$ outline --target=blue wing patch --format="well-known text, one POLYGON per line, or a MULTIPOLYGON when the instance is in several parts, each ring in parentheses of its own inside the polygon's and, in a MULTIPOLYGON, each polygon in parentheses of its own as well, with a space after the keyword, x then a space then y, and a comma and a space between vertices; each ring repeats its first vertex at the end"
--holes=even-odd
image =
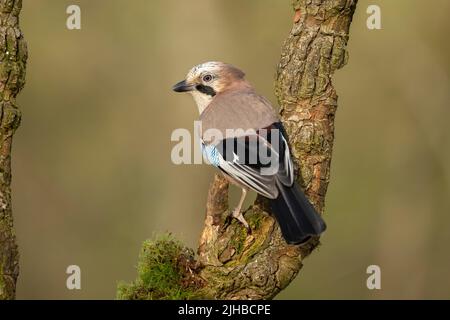
POLYGON ((208 163, 214 166, 215 167, 219 167, 220 163, 219 152, 215 146, 211 144, 212 145, 205 145, 203 142, 202 145, 202 151, 204 159, 206 159, 208 163))

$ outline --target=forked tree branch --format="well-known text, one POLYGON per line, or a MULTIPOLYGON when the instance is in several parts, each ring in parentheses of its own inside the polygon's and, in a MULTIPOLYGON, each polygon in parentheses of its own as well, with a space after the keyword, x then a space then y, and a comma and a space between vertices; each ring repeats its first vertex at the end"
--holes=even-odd
MULTIPOLYGON (((331 80, 332 73, 347 62, 346 48, 351 20, 356 6, 356 0, 327 0, 317 1, 299 0, 294 3, 295 14, 293 27, 283 46, 281 60, 278 66, 276 85, 276 95, 281 106, 280 115, 288 133, 293 156, 297 165, 301 170, 297 173, 298 181, 318 211, 323 212, 325 196, 330 176, 330 166, 334 136, 334 117, 337 105, 337 96, 331 80)), ((246 236, 245 231, 240 224, 234 223, 223 230, 223 213, 227 205, 226 189, 228 184, 218 174, 211 186, 208 200, 206 221, 199 249, 200 264, 206 266, 200 271, 200 275, 207 283, 204 289, 206 296, 224 299, 263 299, 272 298, 289 284, 298 273, 302 265, 302 261, 319 243, 318 239, 313 239, 306 245, 300 246, 287 245, 282 238, 277 224, 269 214, 263 199, 259 197, 255 204, 247 210, 246 216, 254 231, 252 235, 246 236)))
MULTIPOLYGON (((347 63, 346 48, 350 26, 356 6, 357 0, 295 0, 294 5, 294 23, 291 31, 283 46, 281 58, 277 71, 276 94, 281 108, 280 114, 288 134, 295 163, 300 170, 296 170, 297 180, 318 211, 323 213, 325 196, 330 177, 330 166, 334 136, 334 118, 337 106, 337 95, 332 83, 332 74, 347 63)), ((180 255, 173 258, 175 271, 183 274, 179 277, 184 288, 192 293, 181 297, 224 299, 270 299, 280 292, 295 278, 302 266, 302 261, 319 245, 319 239, 312 239, 303 246, 287 245, 282 237, 277 223, 271 216, 265 200, 260 196, 244 215, 251 227, 252 234, 248 235, 245 228, 237 221, 228 222, 228 183, 220 174, 216 174, 209 190, 205 223, 198 251, 198 261, 194 262, 186 249, 179 249, 180 255)), ((145 279, 156 275, 158 268, 157 261, 150 259, 148 253, 164 242, 147 243, 142 252, 140 266, 140 280, 130 287, 123 286, 119 292, 119 298, 181 298, 158 292, 161 288, 145 287, 145 279)))
POLYGON ((22 0, 0 0, 0 299, 15 299, 16 283, 19 272, 19 255, 13 225, 11 201, 11 148, 13 135, 20 123, 21 115, 16 103, 16 96, 24 86, 27 56, 27 47, 19 26, 19 15, 22 5, 22 0))

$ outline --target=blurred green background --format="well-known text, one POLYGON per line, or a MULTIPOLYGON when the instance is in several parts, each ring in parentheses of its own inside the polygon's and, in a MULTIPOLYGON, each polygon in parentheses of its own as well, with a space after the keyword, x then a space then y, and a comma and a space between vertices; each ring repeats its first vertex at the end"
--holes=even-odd
MULTIPOLYGON (((214 170, 206 166, 176 166, 170 162, 171 132, 178 127, 191 129, 198 110, 189 96, 173 94, 170 86, 182 78, 193 65, 209 60, 223 60, 241 67, 258 90, 274 102, 273 83, 281 46, 291 27, 293 14, 290 0, 199 0, 195 1, 101 0, 24 0, 21 24, 28 42, 30 54, 26 87, 18 99, 23 112, 23 122, 15 137, 13 155, 13 200, 16 229, 21 255, 21 272, 18 287, 18 299, 110 299, 115 297, 117 280, 134 280, 138 252, 142 241, 157 233, 169 230, 191 247, 196 247, 203 223, 206 192, 214 170), (81 5, 83 29, 71 31, 66 28, 66 7, 71 4, 81 5), (72 264, 80 265, 82 273, 82 290, 66 290, 66 267, 72 264)), ((328 298, 335 299, 358 298, 450 298, 450 139, 448 122, 450 115, 450 44, 449 1, 396 0, 360 1, 351 29, 349 64, 334 77, 339 97, 332 174, 326 204, 327 231, 323 238, 323 246, 306 260, 300 275, 278 298, 291 299, 328 298), (380 265, 382 273, 382 290, 369 291, 366 287, 366 267, 372 264, 380 265), (379 4, 382 11, 382 30, 367 30, 368 4, 379 4)), ((233 202, 239 192, 233 191, 233 202)))

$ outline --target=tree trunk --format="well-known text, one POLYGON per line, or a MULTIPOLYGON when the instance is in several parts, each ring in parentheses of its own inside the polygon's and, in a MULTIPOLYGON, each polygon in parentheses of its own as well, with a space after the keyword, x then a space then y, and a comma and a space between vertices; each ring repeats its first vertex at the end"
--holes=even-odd
MULTIPOLYGON (((325 196, 330 176, 330 166, 334 134, 334 117, 337 106, 337 95, 330 79, 335 71, 345 65, 347 58, 346 48, 350 26, 356 6, 357 0, 295 0, 294 5, 294 25, 283 47, 276 80, 276 94, 281 108, 280 115, 289 136, 292 155, 297 166, 296 174, 298 182, 318 211, 323 213, 325 196)), ((260 196, 246 212, 245 217, 251 226, 252 234, 248 235, 246 229, 237 221, 228 222, 228 184, 221 174, 216 174, 209 190, 205 223, 198 251, 198 260, 174 258, 176 265, 183 274, 180 278, 186 290, 192 290, 192 298, 235 299, 271 299, 282 290, 295 278, 302 266, 302 261, 319 245, 319 239, 312 239, 306 244, 301 246, 289 245, 283 240, 278 225, 269 212, 266 200, 260 196)), ((131 299, 150 298, 175 298, 169 294, 155 291, 166 289, 142 287, 151 272, 157 273, 160 268, 145 261, 146 253, 163 244, 157 241, 142 251, 140 270, 145 270, 146 274, 140 274, 140 280, 132 286, 119 288, 119 298, 131 299)), ((187 250, 180 250, 180 256, 186 255, 187 250)))
POLYGON ((0 143, 0 262, 0 299, 15 299, 16 283, 19 272, 19 256, 13 224, 11 201, 11 148, 13 135, 20 123, 21 116, 16 104, 16 96, 24 86, 27 55, 26 43, 19 27, 19 15, 22 5, 22 0, 0 0, 0 143))

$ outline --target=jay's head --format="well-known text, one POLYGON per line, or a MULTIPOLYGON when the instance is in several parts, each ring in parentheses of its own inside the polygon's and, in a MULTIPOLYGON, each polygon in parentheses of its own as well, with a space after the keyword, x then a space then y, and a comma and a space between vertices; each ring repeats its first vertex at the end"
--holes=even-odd
POLYGON ((244 78, 245 75, 243 71, 229 64, 221 62, 207 62, 196 66, 189 71, 185 79, 173 86, 173 90, 176 92, 187 92, 191 93, 198 106, 200 114, 217 94, 240 87, 248 85, 244 78))

